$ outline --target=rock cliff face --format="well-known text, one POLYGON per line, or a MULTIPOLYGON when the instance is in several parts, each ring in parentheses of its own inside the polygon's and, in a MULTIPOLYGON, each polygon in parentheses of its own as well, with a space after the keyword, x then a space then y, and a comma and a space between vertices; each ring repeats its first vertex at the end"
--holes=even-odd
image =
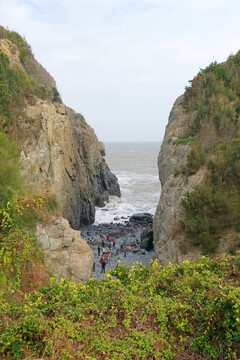
POLYGON ((20 53, 16 45, 7 39, 0 39, 0 48, 9 58, 12 67, 16 67, 32 78, 38 86, 44 87, 45 91, 49 93, 53 90, 53 94, 44 101, 33 95, 30 100, 26 100, 26 106, 18 125, 19 142, 22 149, 23 171, 27 177, 29 186, 34 192, 55 194, 61 205, 63 217, 67 219, 73 228, 78 229, 81 225, 93 223, 95 214, 95 206, 104 206, 105 202, 109 200, 109 195, 120 196, 120 190, 116 176, 112 174, 104 159, 105 153, 104 145, 98 141, 93 129, 87 124, 83 117, 61 103, 59 95, 57 97, 58 102, 53 100, 57 93, 54 80, 40 64, 31 56, 27 56, 22 65, 19 58, 20 53))
POLYGON ((204 167, 200 169, 197 173, 189 177, 176 173, 177 169, 186 164, 187 160, 187 155, 191 148, 189 144, 185 145, 176 144, 175 141, 185 135, 188 129, 191 120, 185 112, 182 106, 183 96, 180 96, 174 104, 170 114, 169 119, 164 138, 158 158, 159 176, 162 186, 161 196, 154 218, 153 226, 154 238, 154 246, 158 260, 161 264, 166 265, 170 262, 173 263, 179 263, 185 260, 191 260, 199 257, 201 253, 201 249, 197 247, 184 242, 181 226, 181 221, 183 218, 183 209, 181 201, 185 193, 194 191, 201 182, 206 172, 204 167))
POLYGON ((110 171, 104 159, 105 152, 103 144, 98 141, 93 129, 89 126, 81 115, 77 114, 72 110, 59 103, 50 103, 46 101, 39 100, 32 106, 28 105, 25 112, 31 124, 24 122, 22 126, 28 135, 26 140, 23 145, 23 150, 22 154, 25 172, 29 175, 29 184, 34 191, 50 193, 55 194, 62 206, 63 213, 63 217, 69 220, 70 225, 75 229, 79 228, 81 225, 93 223, 95 214, 95 206, 104 206, 104 202, 109 200, 109 195, 120 196, 120 192, 117 179, 110 171))

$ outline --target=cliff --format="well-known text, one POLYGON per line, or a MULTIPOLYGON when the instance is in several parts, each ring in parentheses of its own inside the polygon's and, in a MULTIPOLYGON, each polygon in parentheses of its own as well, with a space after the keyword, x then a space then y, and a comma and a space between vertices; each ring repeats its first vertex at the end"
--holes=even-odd
POLYGON ((184 219, 184 210, 182 204, 182 199, 186 193, 194 191, 203 178, 205 170, 201 169, 198 173, 188 177, 182 174, 177 174, 178 169, 186 165, 187 161, 187 156, 191 149, 190 143, 185 145, 176 143, 177 139, 182 138, 188 130, 190 119, 184 110, 182 105, 184 96, 180 96, 175 102, 171 111, 163 142, 162 143, 158 159, 159 177, 162 185, 161 196, 154 218, 153 226, 154 240, 154 246, 157 257, 160 263, 166 265, 170 262, 176 263, 200 257, 201 250, 184 241, 184 236, 181 227, 181 223, 184 219))
POLYGON ((117 179, 111 172, 104 159, 105 153, 104 145, 98 141, 93 129, 87 124, 82 115, 78 114, 63 104, 55 86, 55 81, 39 63, 34 58, 29 47, 16 35, 13 39, 20 46, 13 44, 8 38, 0 39, 0 50, 10 59, 10 67, 18 71, 18 76, 24 76, 23 86, 27 87, 24 93, 21 88, 21 106, 16 107, 17 117, 11 125, 11 129, 20 146, 23 163, 23 172, 27 179, 28 185, 32 192, 48 193, 56 196, 61 205, 63 217, 67 219, 73 228, 77 229, 82 225, 94 222, 95 206, 104 206, 110 195, 120 196, 120 191, 117 179), (25 56, 22 56, 23 48, 25 56))
POLYGON ((22 129, 28 134, 27 139, 23 144, 22 149, 22 155, 24 166, 24 170, 29 179, 29 185, 33 191, 55 194, 57 198, 62 206, 63 217, 67 219, 72 227, 76 229, 82 225, 94 222, 95 212, 95 206, 104 206, 104 202, 109 200, 109 195, 121 196, 120 194, 117 178, 110 172, 109 168, 104 159, 105 152, 103 144, 99 142, 94 132, 81 115, 59 103, 51 103, 42 100, 38 100, 34 105, 28 105, 25 110, 26 118, 33 119, 31 124, 25 122, 21 124, 22 129))
POLYGON ((203 254, 221 253, 228 251, 234 252, 240 247, 239 224, 239 218, 237 214, 240 202, 239 169, 240 150, 239 141, 239 89, 236 85, 240 75, 239 53, 231 57, 223 64, 213 63, 199 73, 191 82, 185 93, 176 100, 171 111, 158 159, 159 177, 162 184, 162 190, 160 200, 155 214, 153 227, 154 235, 154 245, 158 260, 162 264, 166 265, 170 262, 179 263, 185 260, 197 259, 203 254))
POLYGON ((33 233, 36 217, 38 222, 35 232, 44 254, 46 268, 51 275, 55 274, 58 282, 62 279, 71 279, 75 282, 84 282, 89 280, 92 275, 94 256, 92 251, 77 229, 82 225, 94 222, 95 206, 103 207, 111 195, 120 196, 120 190, 116 175, 112 174, 104 159, 105 151, 103 143, 99 142, 93 130, 87 123, 83 117, 64 105, 59 94, 54 80, 42 66, 36 61, 28 44, 20 35, 0 27, 0 84, 1 92, 0 109, 1 161, 7 178, 11 178, 12 182, 3 186, 5 179, 1 176, 0 207, 0 235, 6 240, 16 228, 20 228, 22 232, 15 245, 18 250, 18 242, 25 244, 25 239, 32 238, 27 235, 33 233), (43 207, 43 201, 53 200, 54 204, 58 203, 59 211, 48 216, 48 221, 44 221, 43 210, 48 213, 46 202, 43 207), (24 205, 17 203, 19 189, 17 184, 21 182, 23 177, 27 189, 24 205), (18 161, 19 153, 21 153, 21 173, 14 170, 14 163, 18 171, 18 161), (33 196, 39 199, 39 207, 34 205, 33 196), (5 213, 8 213, 9 225, 6 224, 5 213), (31 218, 30 208, 35 215, 31 218), (14 171, 17 177, 14 182, 14 171))

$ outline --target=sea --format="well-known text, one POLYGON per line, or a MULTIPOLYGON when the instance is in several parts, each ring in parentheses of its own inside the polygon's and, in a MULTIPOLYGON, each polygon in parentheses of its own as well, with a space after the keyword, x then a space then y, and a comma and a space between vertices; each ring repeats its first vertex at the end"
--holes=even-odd
POLYGON ((121 192, 121 198, 111 196, 109 201, 104 208, 96 208, 95 224, 115 222, 124 222, 126 218, 135 213, 143 212, 147 212, 154 215, 160 196, 161 191, 161 187, 158 174, 157 160, 161 144, 157 142, 105 142, 106 156, 106 161, 112 172, 117 176, 121 192))

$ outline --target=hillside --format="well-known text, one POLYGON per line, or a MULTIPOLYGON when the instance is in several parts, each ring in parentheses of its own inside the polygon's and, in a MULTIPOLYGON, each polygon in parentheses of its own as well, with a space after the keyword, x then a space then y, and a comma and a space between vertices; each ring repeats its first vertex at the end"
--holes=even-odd
POLYGON ((203 254, 219 253, 227 251, 234 253, 240 246, 239 226, 240 194, 239 180, 240 170, 239 164, 240 156, 239 120, 240 104, 240 52, 235 55, 230 56, 226 62, 221 64, 214 62, 205 69, 201 70, 186 89, 185 94, 177 99, 170 114, 169 120, 159 156, 159 176, 163 186, 161 197, 154 221, 154 237, 155 247, 159 261, 167 264, 169 260, 177 263, 187 259, 199 258, 203 254))

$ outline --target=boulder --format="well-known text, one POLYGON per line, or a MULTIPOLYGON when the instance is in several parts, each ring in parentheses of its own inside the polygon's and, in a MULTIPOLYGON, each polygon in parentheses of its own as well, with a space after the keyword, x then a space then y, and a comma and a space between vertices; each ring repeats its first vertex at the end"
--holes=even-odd
POLYGON ((142 213, 134 213, 129 219, 130 222, 151 222, 153 218, 153 217, 150 213, 144 212, 142 213))
POLYGON ((92 272, 94 260, 94 255, 91 249, 88 245, 86 241, 81 238, 81 234, 79 231, 71 229, 67 220, 63 218, 52 218, 50 224, 38 224, 36 230, 36 235, 45 255, 45 264, 47 269, 51 276, 56 275, 56 281, 59 282, 63 279, 69 279, 77 283, 88 281, 92 276, 92 272))
POLYGON ((148 251, 152 249, 153 249, 153 231, 150 229, 144 229, 146 230, 142 231, 141 236, 140 248, 148 251))

